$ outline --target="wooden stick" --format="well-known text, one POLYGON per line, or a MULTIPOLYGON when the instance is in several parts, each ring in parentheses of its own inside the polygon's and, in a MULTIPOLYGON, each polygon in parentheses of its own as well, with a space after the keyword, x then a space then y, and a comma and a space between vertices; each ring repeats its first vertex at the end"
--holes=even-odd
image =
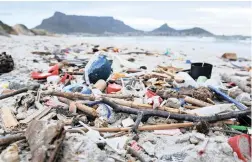
POLYGON ((95 109, 92 108, 87 106, 80 103, 76 103, 77 108, 82 111, 89 115, 91 115, 93 117, 97 117, 98 115, 95 109))
POLYGON ((187 109, 196 109, 201 108, 196 106, 190 105, 184 105, 183 107, 187 109))
MULTIPOLYGON (((154 130, 159 130, 170 129, 181 128, 185 128, 194 126, 194 123, 190 122, 186 123, 183 123, 167 124, 149 125, 139 126, 138 129, 140 131, 144 131, 149 130, 147 131, 154 130)), ((107 128, 109 127, 98 128, 92 127, 92 129, 93 129, 100 132, 123 132, 128 131, 132 129, 131 127, 123 127, 121 128, 117 127, 113 127, 107 128)), ((77 130, 86 131, 84 132, 88 131, 85 127, 81 127, 79 128, 74 128, 66 130, 66 131, 71 132, 77 132, 77 130)))
MULTIPOLYGON (((77 109, 81 110, 82 111, 88 115, 89 115, 93 117, 97 117, 98 115, 96 111, 94 111, 96 110, 90 107, 77 102, 74 102, 75 106, 76 104, 77 109)), ((65 98, 60 97, 59 99, 58 97, 59 101, 60 101, 64 103, 69 105, 69 108, 72 103, 73 105, 73 101, 69 100, 65 98)))
POLYGON ((16 135, 7 136, 3 137, 0 137, 0 146, 9 144, 15 142, 19 140, 25 139, 25 136, 22 134, 18 134, 16 135))
MULTIPOLYGON (((153 105, 145 104, 141 104, 129 101, 114 99, 107 99, 110 100, 112 102, 113 102, 120 105, 129 107, 139 109, 153 109, 152 106, 153 105)), ((162 110, 164 110, 170 112, 176 113, 180 113, 180 110, 176 109, 163 106, 164 107, 160 107, 157 109, 162 110)))
POLYGON ((193 98, 192 97, 186 96, 184 100, 189 103, 195 105, 202 107, 211 106, 213 105, 206 102, 193 98))
POLYGON ((3 99, 13 96, 14 96, 21 93, 27 92, 29 90, 34 90, 39 88, 39 85, 30 85, 32 86, 22 88, 17 90, 13 92, 8 93, 0 96, 0 100, 3 99))
POLYGON ((176 76, 172 73, 167 71, 166 71, 162 69, 160 69, 161 71, 170 76, 173 78, 176 76))

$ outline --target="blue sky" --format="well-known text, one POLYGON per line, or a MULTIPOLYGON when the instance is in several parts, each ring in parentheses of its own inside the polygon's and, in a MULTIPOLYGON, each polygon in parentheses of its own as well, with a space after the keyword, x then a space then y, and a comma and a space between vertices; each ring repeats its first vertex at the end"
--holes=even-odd
POLYGON ((158 27, 166 22, 170 26, 177 29, 181 29, 195 27, 201 27, 216 34, 222 34, 233 35, 238 34, 247 35, 251 35, 251 19, 252 13, 251 6, 251 2, 215 2, 173 2, 169 1, 165 2, 124 2, 120 1, 116 2, 100 2, 94 1, 96 2, 0 2, 0 20, 10 25, 14 25, 18 23, 22 23, 28 27, 32 28, 40 24, 42 20, 51 16, 52 16, 55 11, 59 11, 66 14, 77 15, 104 16, 112 16, 123 21, 127 24, 137 29, 148 31, 158 27))

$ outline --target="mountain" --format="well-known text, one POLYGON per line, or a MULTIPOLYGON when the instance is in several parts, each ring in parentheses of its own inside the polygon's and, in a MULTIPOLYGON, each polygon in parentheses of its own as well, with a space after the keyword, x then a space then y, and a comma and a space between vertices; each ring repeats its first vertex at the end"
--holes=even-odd
POLYGON ((31 36, 35 35, 32 31, 28 29, 25 25, 21 24, 16 24, 16 25, 12 27, 16 32, 17 33, 20 35, 26 35, 31 36))
POLYGON ((152 31, 150 31, 154 33, 161 32, 172 32, 176 31, 176 30, 170 27, 165 23, 166 24, 161 25, 159 28, 155 29, 152 31))
POLYGON ((37 29, 44 29, 50 32, 69 34, 70 33, 90 33, 94 34, 113 33, 123 33, 134 32, 138 32, 138 30, 136 30, 129 26, 123 23, 122 21, 114 19, 113 17, 108 17, 88 16, 66 15, 66 14, 59 12, 55 12, 53 16, 49 18, 43 20, 41 24, 35 27, 37 29))
POLYGON ((177 30, 168 26, 167 24, 165 24, 161 25, 161 26, 157 28, 152 31, 148 32, 148 34, 153 35, 159 35, 176 36, 213 36, 213 34, 201 28, 197 27, 191 28, 192 29, 177 30))
POLYGON ((2 35, 6 35, 10 34, 17 35, 17 32, 10 26, 6 24, 4 24, 1 20, 0 22, 0 33, 2 33, 2 35))
POLYGON ((179 35, 186 36, 196 36, 194 35, 203 36, 211 36, 215 35, 213 34, 208 31, 207 31, 204 29, 197 27, 196 27, 189 29, 179 30, 177 31, 181 34, 179 35))

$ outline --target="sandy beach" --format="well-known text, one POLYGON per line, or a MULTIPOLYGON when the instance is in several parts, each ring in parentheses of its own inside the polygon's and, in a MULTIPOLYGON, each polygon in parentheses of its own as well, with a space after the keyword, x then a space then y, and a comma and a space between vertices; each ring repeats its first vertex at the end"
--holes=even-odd
MULTIPOLYGON (((91 49, 87 47, 80 47, 81 43, 86 43, 100 45, 101 48, 112 46, 120 49, 124 49, 125 52, 132 51, 138 51, 141 49, 155 53, 155 56, 138 55, 134 54, 130 55, 122 55, 121 57, 125 59, 133 56, 136 60, 136 64, 140 63, 141 65, 146 66, 150 70, 159 65, 171 65, 180 68, 189 69, 191 65, 184 62, 189 59, 192 62, 203 62, 212 63, 214 67, 213 70, 213 76, 217 76, 222 72, 234 73, 235 71, 228 70, 233 68, 231 64, 220 59, 223 53, 228 52, 233 52, 237 53, 238 57, 241 57, 250 59, 250 53, 251 51, 249 42, 244 43, 231 41, 221 42, 211 40, 211 38, 204 39, 194 38, 180 38, 146 37, 148 38, 134 37, 87 37, 65 36, 58 37, 34 36, 13 36, 10 38, 4 37, 0 37, 2 43, 0 44, 1 51, 5 51, 10 54, 11 54, 15 61, 15 69, 10 73, 1 75, 0 79, 5 79, 15 76, 23 80, 27 80, 31 71, 35 69, 41 70, 45 70, 48 68, 48 64, 41 60, 41 57, 31 54, 32 51, 47 51, 52 52, 58 48, 54 45, 59 45, 58 49, 69 48, 67 47, 75 46, 86 49, 90 51, 91 49), (170 57, 163 55, 168 49, 171 52, 170 57), (38 64, 33 62, 34 58, 38 60, 38 64)), ((85 51, 79 55, 89 58, 93 55, 85 55, 85 51)))
MULTIPOLYGON (((86 54, 92 51, 93 45, 99 45, 100 49, 108 47, 115 47, 119 49, 119 53, 113 53, 110 55, 117 55, 124 60, 134 58, 134 64, 139 67, 146 66, 148 72, 152 71, 157 65, 166 66, 172 66, 184 69, 190 69, 190 64, 186 63, 186 59, 192 62, 203 62, 213 64, 212 78, 216 79, 220 79, 220 73, 226 73, 230 75, 236 73, 241 73, 240 69, 235 67, 229 62, 221 59, 222 54, 226 52, 232 52, 237 53, 238 58, 245 58, 250 59, 250 44, 247 42, 232 42, 225 41, 221 42, 207 38, 183 38, 147 37, 87 37, 65 36, 56 37, 36 36, 11 36, 10 38, 6 37, 0 37, 1 44, 0 45, 1 52, 5 52, 13 57, 15 66, 13 71, 0 75, 0 83, 8 82, 13 83, 17 83, 19 88, 28 84, 35 83, 31 78, 31 72, 39 70, 45 72, 49 69, 49 61, 55 57, 53 55, 43 56, 32 54, 33 51, 39 51, 55 53, 60 50, 68 48, 73 50, 64 56, 68 59, 90 59, 94 54, 86 54), (148 51, 152 55, 140 54, 135 53, 140 51, 144 52, 148 51), (77 49, 81 52, 72 52, 77 49), (132 54, 124 54, 124 53, 132 52, 132 54), (163 54, 168 51, 168 55, 163 54)), ((179 162, 186 157, 186 161, 190 162, 194 161, 215 162, 235 162, 240 161, 227 143, 228 136, 219 131, 212 131, 206 136, 193 130, 193 131, 178 135, 173 136, 161 135, 156 135, 151 132, 144 132, 139 135, 140 140, 138 142, 145 150, 143 157, 149 161, 158 161, 179 162), (206 138, 209 138, 209 143, 207 153, 199 157, 197 152, 200 147, 198 143, 202 144, 206 138)), ((63 151, 61 161, 100 161, 113 162, 117 161, 112 156, 111 150, 108 152, 101 150, 85 136, 78 133, 67 133, 63 151), (79 149, 83 154, 77 154, 75 149, 79 149)), ((0 107, 11 107, 16 114, 15 105, 18 96, 8 98, 0 101, 0 107)), ((31 155, 29 151, 25 150, 20 151, 20 161, 27 162, 31 155)), ((240 62, 244 66, 248 66, 251 62, 240 62)), ((249 72, 243 71, 242 73, 251 76, 249 72)), ((118 137, 119 142, 124 140, 118 137)), ((116 122, 113 126, 117 126, 116 122)))

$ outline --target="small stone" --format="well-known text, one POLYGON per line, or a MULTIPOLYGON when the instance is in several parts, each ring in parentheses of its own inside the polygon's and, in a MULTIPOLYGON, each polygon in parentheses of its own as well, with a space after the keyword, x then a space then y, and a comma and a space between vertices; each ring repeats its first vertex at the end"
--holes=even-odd
POLYGON ((190 142, 193 144, 198 144, 199 143, 199 139, 194 136, 190 137, 190 142))
POLYGON ((227 141, 224 136, 217 136, 213 139, 215 139, 215 142, 220 143, 226 142, 227 141))
POLYGON ((188 144, 190 145, 186 145, 186 146, 182 148, 182 151, 186 151, 191 150, 196 147, 195 146, 194 144, 188 144))
POLYGON ((23 113, 19 113, 16 115, 16 119, 19 120, 25 119, 27 117, 27 113, 21 112, 23 113))
POLYGON ((221 132, 219 131, 215 131, 214 134, 217 135, 221 135, 221 132))
POLYGON ((116 161, 112 158, 108 158, 107 161, 110 162, 114 162, 116 161))
POLYGON ((151 142, 148 141, 146 142, 141 145, 144 150, 150 155, 154 155, 155 148, 155 144, 154 146, 151 142))
POLYGON ((122 123, 123 127, 129 127, 134 125, 135 124, 132 118, 129 117, 127 118, 123 120, 122 119, 122 123))
POLYGON ((221 144, 221 150, 226 154, 231 156, 233 153, 233 151, 231 147, 228 143, 225 142, 221 144))
POLYGON ((180 128, 181 133, 183 133, 183 134, 187 132, 188 131, 184 128, 180 128))
POLYGON ((9 146, 3 151, 2 152, 0 156, 0 161, 3 162, 19 162, 20 160, 18 153, 18 148, 17 144, 13 144, 9 146))
POLYGON ((2 129, 0 129, 0 134, 4 134, 4 130, 2 129))
POLYGON ((200 133, 196 133, 194 134, 196 138, 202 141, 206 140, 205 139, 205 135, 200 133))
POLYGON ((166 106, 174 108, 180 108, 180 101, 176 98, 171 98, 167 99, 167 101, 166 106))
POLYGON ((180 135, 176 142, 177 143, 181 143, 186 142, 190 139, 190 135, 188 134, 183 134, 181 137, 180 135))

